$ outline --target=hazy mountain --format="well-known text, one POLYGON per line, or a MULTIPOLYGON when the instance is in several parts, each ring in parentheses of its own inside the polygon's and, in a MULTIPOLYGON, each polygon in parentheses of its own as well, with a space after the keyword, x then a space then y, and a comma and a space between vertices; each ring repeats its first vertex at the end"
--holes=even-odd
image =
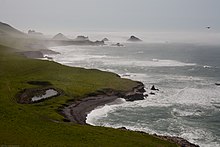
POLYGON ((28 35, 20 31, 5 23, 0 22, 0 30, 1 38, 3 34, 4 35, 8 36, 8 35, 12 37, 25 37, 28 35))

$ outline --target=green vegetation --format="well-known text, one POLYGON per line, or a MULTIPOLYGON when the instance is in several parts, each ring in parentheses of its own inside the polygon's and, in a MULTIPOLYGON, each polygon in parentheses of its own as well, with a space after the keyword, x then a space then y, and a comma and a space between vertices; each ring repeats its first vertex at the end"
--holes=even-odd
POLYGON ((118 130, 110 128, 101 127, 85 126, 63 121, 65 118, 59 112, 62 107, 69 102, 82 98, 89 94, 108 88, 124 91, 128 91, 138 83, 126 79, 122 79, 115 74, 96 70, 88 70, 80 68, 75 68, 64 66, 54 62, 37 60, 33 59, 28 59, 16 53, 21 51, 30 50, 29 46, 33 45, 35 46, 42 47, 42 41, 37 39, 29 38, 27 34, 23 33, 7 24, 2 23, 0 21, 0 103, 0 145, 38 146, 150 146, 177 146, 175 145, 146 134, 129 131, 118 130), (63 94, 58 96, 38 103, 30 104, 21 104, 17 103, 17 94, 25 89, 36 88, 40 88, 45 87, 50 87, 61 90, 63 94))
POLYGON ((127 90, 137 84, 137 83, 130 80, 122 79, 113 73, 103 72, 96 70, 88 70, 80 68, 74 68, 61 65, 53 62, 30 59, 25 58, 14 53, 13 49, 2 46, 0 46, 0 126, 0 145, 43 146, 125 146, 176 146, 176 145, 156 138, 149 135, 135 132, 118 130, 109 128, 88 126, 84 126, 72 123, 63 122, 63 116, 59 114, 58 109, 71 100, 75 100, 81 98, 90 93, 105 88, 110 88, 120 90, 127 90), (38 87, 39 85, 28 84, 29 81, 46 81, 52 84, 55 88, 62 89, 65 94, 36 104, 18 104, 15 97, 18 92, 26 88, 38 87))

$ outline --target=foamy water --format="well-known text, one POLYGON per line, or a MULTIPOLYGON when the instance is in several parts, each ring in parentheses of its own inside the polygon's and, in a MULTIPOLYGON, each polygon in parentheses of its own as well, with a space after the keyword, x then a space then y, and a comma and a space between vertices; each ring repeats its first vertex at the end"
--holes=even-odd
POLYGON ((220 146, 220 87, 214 84, 220 80, 220 56, 220 51, 218 47, 208 46, 201 46, 186 44, 133 44, 129 43, 122 47, 113 47, 109 46, 101 47, 88 47, 78 46, 56 47, 52 49, 62 54, 53 56, 55 61, 69 66, 75 66, 89 68, 96 68, 107 71, 111 71, 117 73, 122 77, 140 81, 144 83, 148 94, 152 92, 149 88, 153 85, 160 89, 153 95, 149 95, 144 101, 127 102, 121 99, 118 100, 117 104, 108 104, 98 108, 89 113, 87 117, 87 123, 94 125, 118 128, 119 127, 125 127, 132 130, 136 130, 165 135, 177 136, 182 137, 192 142, 204 147, 216 147, 220 146))

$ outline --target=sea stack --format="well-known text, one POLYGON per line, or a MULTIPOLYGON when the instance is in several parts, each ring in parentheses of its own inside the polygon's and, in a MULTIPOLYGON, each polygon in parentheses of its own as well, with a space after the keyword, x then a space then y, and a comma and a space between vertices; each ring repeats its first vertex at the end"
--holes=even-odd
POLYGON ((142 40, 136 37, 136 36, 132 36, 126 41, 135 42, 141 42, 142 40))
POLYGON ((54 40, 69 40, 69 38, 68 38, 64 35, 61 33, 59 33, 52 38, 54 40))
POLYGON ((101 40, 103 41, 106 42, 104 41, 109 41, 109 39, 108 38, 105 38, 101 40))

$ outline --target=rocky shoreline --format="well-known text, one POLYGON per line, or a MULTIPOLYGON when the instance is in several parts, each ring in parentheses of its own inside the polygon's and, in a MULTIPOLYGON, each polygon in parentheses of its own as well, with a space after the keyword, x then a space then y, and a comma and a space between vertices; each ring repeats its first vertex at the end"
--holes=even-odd
MULTIPOLYGON (((83 125, 90 125, 86 123, 86 120, 87 114, 96 108, 100 106, 104 106, 105 104, 110 103, 114 101, 118 98, 123 98, 127 101, 130 101, 143 100, 146 95, 144 95, 145 90, 144 88, 144 84, 140 82, 138 82, 138 86, 134 87, 131 91, 125 91, 127 92, 113 90, 109 89, 105 89, 101 91, 100 91, 96 94, 92 94, 81 100, 78 100, 70 104, 62 109, 61 113, 65 116, 67 122, 68 121, 83 125)), ((160 136, 162 135, 153 134, 154 137, 171 142, 175 143, 180 146, 183 147, 198 147, 200 146, 191 143, 184 139, 179 137, 169 136, 160 136)), ((118 129, 127 131, 131 131, 133 130, 129 130, 124 127, 118 129)), ((148 133, 137 131, 137 132, 145 134, 149 134, 148 133)))
POLYGON ((72 103, 68 106, 63 109, 61 113, 66 117, 66 119, 72 122, 78 123, 79 124, 86 125, 86 120, 87 114, 99 106, 102 106, 106 104, 114 101, 118 98, 123 98, 127 101, 143 100, 144 99, 144 95, 143 93, 145 92, 144 88, 144 84, 143 84, 140 82, 138 82, 138 86, 134 87, 131 91, 123 92, 125 91, 118 91, 110 89, 104 89, 100 91, 99 91, 95 94, 91 94, 89 95, 85 98, 81 100, 78 100, 72 103))

